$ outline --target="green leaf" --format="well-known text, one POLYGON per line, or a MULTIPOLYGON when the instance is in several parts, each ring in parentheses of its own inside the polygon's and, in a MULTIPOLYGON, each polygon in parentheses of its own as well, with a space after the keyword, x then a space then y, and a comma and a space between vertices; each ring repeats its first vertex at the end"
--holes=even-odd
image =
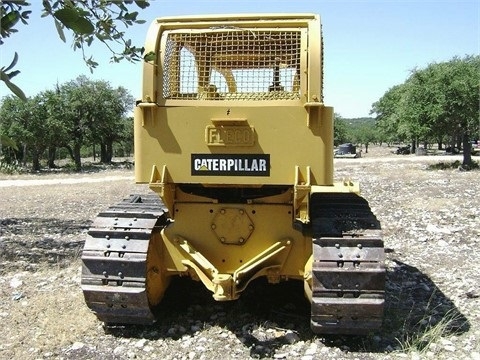
POLYGON ((27 19, 29 18, 29 16, 32 12, 33 11, 30 10, 22 12, 21 17, 27 19))
POLYGON ((128 20, 132 20, 134 21, 138 15, 138 12, 131 12, 133 13, 129 13, 125 14, 124 18, 128 20))
POLYGON ((148 7, 150 5, 148 1, 142 0, 135 0, 135 4, 142 9, 144 9, 148 7))
POLYGON ((52 10, 52 8, 49 1, 47 0, 43 0, 42 3, 44 7, 44 8, 47 12, 51 12, 52 10))
POLYGON ((10 138, 4 135, 0 135, 0 142, 1 146, 13 148, 14 150, 18 150, 18 148, 15 142, 10 138))
POLYGON ((6 72, 12 69, 16 64, 18 60, 18 55, 15 51, 14 58, 9 66, 5 69, 2 70, 6 72))
POLYGON ((95 33, 95 35, 97 38, 98 39, 103 42, 104 41, 109 40, 112 38, 107 34, 99 33, 95 33))
POLYGON ((10 79, 11 79, 17 75, 20 74, 20 71, 18 70, 14 71, 13 71, 7 74, 9 78, 10 79))
POLYGON ((7 31, 11 29, 18 21, 20 19, 20 15, 18 11, 13 11, 9 13, 8 13, 0 19, 2 31, 7 31))
POLYGON ((95 29, 93 25, 88 19, 81 17, 80 17, 72 29, 72 30, 78 34, 87 35, 93 34, 94 30, 95 29))
POLYGON ((2 70, 4 69, 0 69, 0 80, 4 82, 9 89, 18 97, 23 101, 27 101, 27 98, 22 90, 17 86, 10 81, 10 77, 2 70))
POLYGON ((148 53, 146 54, 145 54, 143 58, 145 62, 148 62, 155 61, 156 58, 156 54, 152 51, 148 53))
POLYGON ((94 33, 94 26, 89 20, 84 17, 80 16, 77 10, 73 8, 65 8, 55 11, 54 15, 63 25, 70 29, 77 34, 88 35, 94 33))
POLYGON ((62 26, 60 22, 56 19, 54 19, 57 32, 60 38, 63 42, 66 42, 65 34, 64 34, 62 26))
POLYGON ((116 4, 120 9, 121 11, 121 15, 123 11, 128 11, 128 9, 124 4, 123 2, 115 2, 115 6, 116 4))
POLYGON ((59 10, 58 10, 54 13, 54 17, 58 19, 61 23, 70 28, 70 25, 76 22, 79 18, 78 12, 75 9, 71 8, 63 8, 59 10))

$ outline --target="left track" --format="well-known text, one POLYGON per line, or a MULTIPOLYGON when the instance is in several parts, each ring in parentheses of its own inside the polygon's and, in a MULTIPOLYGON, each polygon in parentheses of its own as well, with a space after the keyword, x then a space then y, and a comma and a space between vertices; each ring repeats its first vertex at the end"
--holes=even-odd
POLYGON ((95 313, 99 320, 109 324, 150 324, 154 322, 155 318, 148 300, 146 278, 149 243, 153 232, 161 231, 168 221, 168 214, 163 204, 157 195, 145 195, 133 195, 105 211, 98 214, 88 232, 82 255, 82 274, 81 285, 86 302, 89 308, 95 313))

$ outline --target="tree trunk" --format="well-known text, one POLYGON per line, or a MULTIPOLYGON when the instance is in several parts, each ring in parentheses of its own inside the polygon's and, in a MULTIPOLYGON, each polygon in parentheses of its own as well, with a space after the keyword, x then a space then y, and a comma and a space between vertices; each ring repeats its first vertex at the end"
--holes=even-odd
POLYGON ((458 135, 457 137, 456 146, 460 151, 462 148, 462 143, 464 139, 463 139, 465 135, 458 135))
POLYGON ((107 162, 109 165, 112 161, 113 155, 113 143, 112 141, 108 141, 107 146, 107 162))
POLYGON ((471 149, 471 144, 469 138, 469 134, 466 132, 464 132, 463 137, 463 167, 469 168, 472 164, 471 149))
POLYGON ((101 162, 105 164, 110 164, 112 160, 113 154, 113 142, 107 140, 107 142, 101 144, 101 162))
POLYGON ((74 161, 75 161, 74 151, 73 150, 70 146, 66 145, 65 147, 67 150, 69 154, 71 160, 74 161))
POLYGON ((40 159, 39 152, 36 150, 35 149, 32 153, 32 167, 33 171, 39 171, 40 169, 40 159))
POLYGON ((369 142, 365 143, 365 153, 368 153, 368 149, 369 143, 367 143, 369 142))
POLYGON ((104 164, 106 164, 108 162, 107 149, 105 142, 100 145, 100 162, 104 164))
POLYGON ((24 143, 23 147, 22 162, 24 167, 26 166, 27 160, 27 145, 25 144, 24 143))
POLYGON ((443 144, 442 139, 439 139, 438 142, 438 150, 442 150, 443 148, 443 144))
POLYGON ((414 139, 412 139, 411 148, 411 150, 410 148, 412 154, 414 154, 416 150, 416 140, 414 139))
POLYGON ((79 172, 80 170, 81 172, 81 144, 79 143, 75 143, 74 146, 73 152, 74 156, 75 170, 79 172))
POLYGON ((54 146, 52 146, 48 148, 48 168, 52 169, 56 168, 55 162, 56 154, 56 147, 54 146))

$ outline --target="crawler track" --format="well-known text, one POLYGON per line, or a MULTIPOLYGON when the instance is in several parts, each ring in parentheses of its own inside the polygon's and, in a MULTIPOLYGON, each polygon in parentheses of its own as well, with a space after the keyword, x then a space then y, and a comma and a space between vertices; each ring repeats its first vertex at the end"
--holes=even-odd
POLYGON ((97 216, 88 232, 82 255, 82 277, 81 284, 87 306, 95 313, 99 320, 109 324, 125 324, 129 323, 142 324, 154 323, 155 319, 149 304, 146 288, 146 269, 147 253, 152 231, 156 228, 165 226, 167 219, 167 215, 159 198, 155 195, 131 195, 131 196, 97 216))
POLYGON ((316 194, 312 197, 311 208, 313 239, 312 294, 311 327, 314 332, 325 334, 364 334, 381 327, 383 317, 385 280, 384 251, 380 224, 371 211, 366 200, 355 194, 316 194))

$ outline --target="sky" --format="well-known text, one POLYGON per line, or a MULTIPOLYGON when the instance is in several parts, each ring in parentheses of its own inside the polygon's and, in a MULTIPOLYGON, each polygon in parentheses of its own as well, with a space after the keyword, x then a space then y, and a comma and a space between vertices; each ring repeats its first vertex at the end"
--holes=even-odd
MULTIPOLYGON (((135 26, 126 30, 127 36, 139 47, 143 46, 149 25, 158 16, 249 13, 315 13, 320 15, 323 26, 324 46, 324 102, 344 118, 354 118, 370 116, 371 106, 390 88, 405 81, 413 69, 424 68, 430 63, 447 61, 456 56, 480 55, 480 0, 416 0, 236 0, 151 0, 151 4, 146 10, 140 10, 139 18, 146 20, 145 24, 135 26)), ((73 51, 71 38, 67 33, 67 42, 63 43, 58 36, 53 20, 49 17, 41 18, 41 0, 30 0, 33 12, 28 25, 17 24, 18 32, 5 40, 0 49, 0 67, 9 65, 16 51, 20 57, 16 67, 21 73, 12 79, 29 97, 85 74, 91 80, 107 80, 113 87, 122 86, 128 89, 135 98, 141 98, 141 63, 110 63, 110 54, 102 45, 93 45, 85 51, 101 64, 91 73, 83 61, 81 51, 73 51)), ((11 93, 4 83, 0 81, 0 98, 11 93)))

